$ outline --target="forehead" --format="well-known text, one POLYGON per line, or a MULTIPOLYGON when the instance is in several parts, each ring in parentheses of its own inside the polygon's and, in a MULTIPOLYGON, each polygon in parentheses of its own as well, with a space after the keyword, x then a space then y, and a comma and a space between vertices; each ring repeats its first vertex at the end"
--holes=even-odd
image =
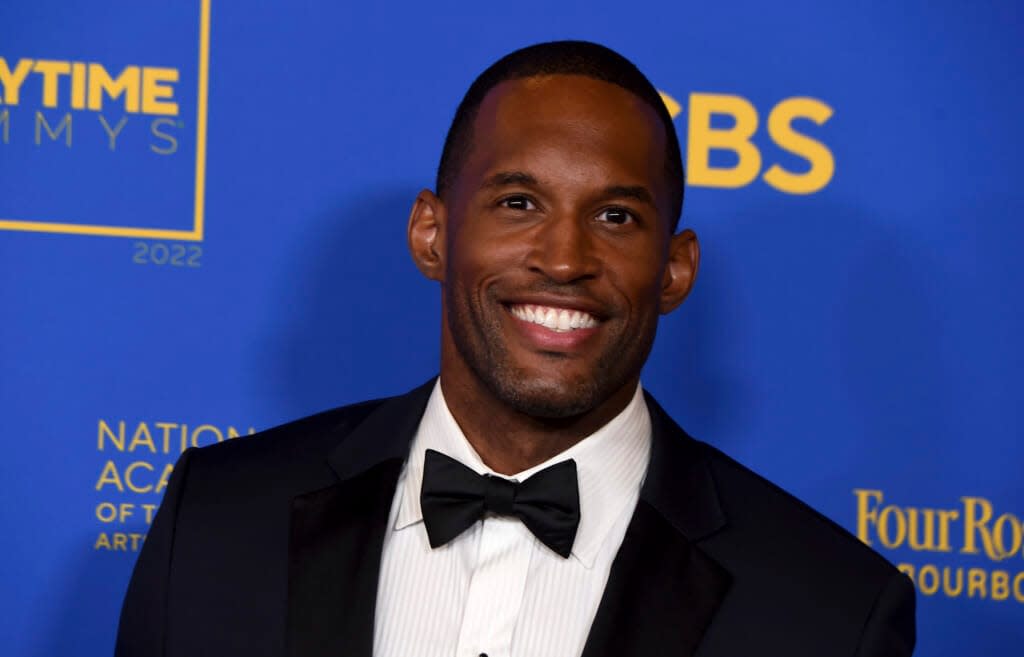
POLYGON ((506 168, 530 170, 549 168, 551 173, 575 174, 606 185, 614 177, 613 184, 646 184, 656 193, 665 191, 666 133, 657 113, 644 101, 630 91, 611 83, 577 75, 546 75, 506 81, 495 86, 485 97, 474 120, 472 146, 463 171, 471 178, 506 168))

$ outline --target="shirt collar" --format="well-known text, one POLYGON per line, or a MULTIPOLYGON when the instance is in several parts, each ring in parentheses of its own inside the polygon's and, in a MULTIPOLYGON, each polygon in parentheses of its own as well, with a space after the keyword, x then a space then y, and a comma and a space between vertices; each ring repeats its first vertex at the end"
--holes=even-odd
MULTIPOLYGON (((510 477, 520 481, 551 465, 569 459, 575 460, 577 466, 581 515, 572 553, 587 569, 592 567, 598 553, 612 526, 628 504, 635 503, 648 465, 651 441, 651 420, 642 392, 639 384, 633 398, 619 414, 598 430, 563 452, 542 463, 510 477)), ((433 389, 410 449, 401 486, 400 504, 393 528, 398 531, 423 521, 419 498, 422 482, 424 454, 427 448, 439 451, 459 461, 479 474, 495 474, 483 462, 465 437, 445 402, 439 378, 433 389)))

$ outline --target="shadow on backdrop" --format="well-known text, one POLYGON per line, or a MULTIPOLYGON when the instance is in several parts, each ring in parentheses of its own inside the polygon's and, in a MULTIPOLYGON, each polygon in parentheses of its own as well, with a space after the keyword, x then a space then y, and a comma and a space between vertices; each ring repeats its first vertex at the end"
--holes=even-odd
MULTIPOLYGON (((943 309, 934 283, 948 275, 940 261, 925 256, 924 249, 899 232, 890 218, 873 216, 863 208, 822 198, 777 199, 765 194, 765 203, 748 205, 737 211, 712 207, 713 192, 697 193, 697 205, 709 208, 684 215, 684 223, 694 227, 702 243, 702 264, 693 294, 677 312, 664 319, 655 348, 645 373, 645 381, 688 432, 753 465, 771 478, 807 480, 801 493, 835 485, 834 474, 857 467, 870 471, 886 460, 890 449, 907 451, 929 432, 948 433, 948 372, 943 364, 943 344, 936 319, 943 309), (793 466, 819 461, 836 467, 816 467, 795 476, 793 466)), ((941 451, 925 457, 937 464, 941 451)))
MULTIPOLYGON (((92 548, 95 537, 90 537, 74 547, 74 554, 60 564, 55 564, 54 571, 61 574, 60 580, 62 584, 58 598, 42 601, 52 626, 37 634, 28 654, 38 657, 65 657, 71 655, 82 657, 98 657, 112 655, 121 605, 134 559, 126 560, 123 552, 97 551, 92 548), (123 574, 123 577, 113 577, 112 573, 123 574)), ((132 528, 125 530, 143 532, 145 528, 132 528)))
POLYGON ((280 409, 280 417, 297 417, 346 403, 404 392, 437 373, 439 357, 439 291, 436 283, 424 279, 411 261, 406 244, 406 222, 418 188, 383 189, 338 204, 337 208, 312 222, 312 228, 304 235, 290 267, 280 281, 281 297, 288 299, 278 329, 253 351, 253 359, 273 373, 260 396, 280 409))

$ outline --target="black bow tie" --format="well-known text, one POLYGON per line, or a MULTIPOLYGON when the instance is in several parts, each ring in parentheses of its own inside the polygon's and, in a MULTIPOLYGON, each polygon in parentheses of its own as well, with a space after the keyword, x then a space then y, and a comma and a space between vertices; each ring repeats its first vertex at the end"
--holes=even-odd
POLYGON ((429 448, 425 454, 420 502, 425 526, 431 547, 436 548, 449 542, 470 527, 487 512, 499 515, 518 517, 538 539, 563 558, 570 556, 580 517, 576 466, 574 460, 566 460, 538 472, 520 484, 497 476, 478 474, 458 461, 429 448))

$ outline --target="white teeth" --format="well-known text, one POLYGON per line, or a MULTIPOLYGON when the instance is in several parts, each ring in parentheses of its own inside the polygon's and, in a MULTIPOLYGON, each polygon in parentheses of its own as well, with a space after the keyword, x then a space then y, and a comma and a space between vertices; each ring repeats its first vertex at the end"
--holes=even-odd
POLYGON ((580 328, 592 328, 598 325, 597 319, 585 312, 544 306, 524 305, 512 305, 511 312, 519 319, 540 325, 557 332, 564 332, 580 328))

